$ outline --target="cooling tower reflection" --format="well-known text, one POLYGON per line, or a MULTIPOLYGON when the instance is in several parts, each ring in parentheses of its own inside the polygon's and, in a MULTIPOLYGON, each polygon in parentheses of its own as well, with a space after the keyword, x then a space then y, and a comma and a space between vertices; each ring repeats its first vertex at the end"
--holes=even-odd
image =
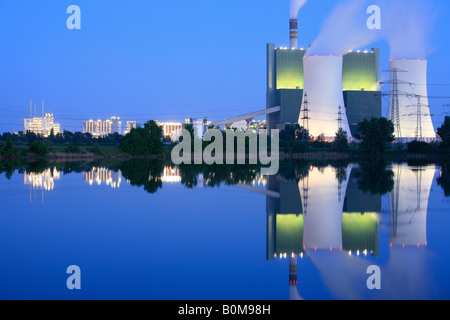
POLYGON ((431 187, 436 170, 436 166, 410 167, 403 165, 396 164, 392 166, 394 173, 394 188, 388 196, 389 201, 390 215, 389 241, 392 246, 420 246, 427 245, 427 240, 426 227, 428 203, 431 187))
POLYGON ((362 299, 370 296, 365 284, 367 279, 366 271, 369 266, 375 264, 380 265, 383 275, 381 297, 393 299, 399 288, 404 288, 404 297, 414 298, 427 296, 430 291, 432 280, 427 272, 428 257, 426 228, 428 203, 431 186, 436 170, 436 166, 409 166, 405 164, 396 164, 387 169, 394 174, 380 173, 395 180, 385 183, 394 187, 386 196, 386 201, 389 205, 389 211, 386 218, 389 222, 386 226, 389 230, 389 237, 385 236, 382 244, 380 238, 382 203, 382 194, 361 191, 367 186, 367 181, 360 181, 369 175, 363 172, 367 166, 349 164, 341 167, 325 166, 310 166, 295 178, 269 177, 267 187, 267 260, 289 259, 289 297, 294 300, 302 299, 302 278, 298 279, 303 264, 312 263, 320 275, 329 292, 337 299, 362 299), (386 261, 380 261, 380 245, 389 249, 389 255, 386 261), (409 283, 420 276, 420 281, 409 283))

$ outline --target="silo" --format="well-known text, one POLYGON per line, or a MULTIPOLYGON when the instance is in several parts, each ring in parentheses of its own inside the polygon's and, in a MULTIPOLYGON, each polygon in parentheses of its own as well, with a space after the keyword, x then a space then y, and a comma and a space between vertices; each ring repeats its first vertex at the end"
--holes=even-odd
POLYGON ((387 118, 393 121, 395 129, 395 136, 401 140, 407 141, 416 140, 430 141, 435 139, 436 135, 431 117, 427 89, 427 60, 408 60, 391 60, 389 65, 390 67, 390 94, 387 118))
POLYGON ((306 56, 303 61, 304 67, 304 93, 299 120, 299 124, 309 130, 310 136, 317 137, 322 134, 329 140, 333 140, 340 126, 347 132, 349 138, 351 134, 347 118, 346 109, 343 96, 342 77, 343 58, 340 56, 306 56))

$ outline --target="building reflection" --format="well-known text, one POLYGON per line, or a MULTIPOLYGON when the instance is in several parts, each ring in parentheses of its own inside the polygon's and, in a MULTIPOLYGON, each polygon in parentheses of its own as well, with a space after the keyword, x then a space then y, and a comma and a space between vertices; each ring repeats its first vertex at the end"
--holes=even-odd
MULTIPOLYGON (((298 269, 303 259, 308 258, 317 268, 329 290, 339 298, 360 299, 367 293, 365 286, 367 267, 380 256, 380 233, 382 205, 382 195, 366 193, 359 189, 358 178, 362 176, 358 165, 350 165, 342 168, 310 166, 303 174, 289 180, 279 175, 268 178, 266 202, 267 208, 267 260, 289 259, 289 295, 291 299, 297 300, 302 298, 298 291, 298 269)), ((418 277, 427 278, 423 247, 427 246, 426 224, 428 201, 432 183, 436 170, 435 166, 415 167, 402 164, 392 166, 394 174, 393 190, 387 195, 389 206, 388 220, 389 234, 389 243, 383 244, 390 247, 388 261, 382 268, 384 285, 393 283, 414 289, 404 294, 412 297, 425 294, 423 290, 429 284, 421 283, 414 286, 407 284, 418 277)), ((389 289, 382 292, 385 297, 391 298, 389 289)))
POLYGON ((288 257, 294 255, 302 255, 307 250, 345 251, 351 254, 370 254, 375 256, 379 254, 379 238, 381 203, 381 195, 366 194, 358 188, 355 175, 357 170, 349 166, 345 168, 334 168, 330 166, 321 168, 311 166, 306 175, 298 180, 287 180, 279 176, 268 177, 268 190, 279 193, 279 197, 267 196, 267 237, 268 241, 267 250, 267 259, 272 260, 278 257, 288 257))
POLYGON ((24 180, 24 185, 30 185, 29 199, 30 203, 33 202, 33 189, 34 191, 34 199, 36 202, 36 191, 41 189, 41 202, 44 202, 44 191, 50 191, 54 190, 55 184, 55 180, 60 180, 60 171, 55 168, 48 168, 43 171, 38 173, 34 172, 24 172, 23 176, 24 180))
POLYGON ((103 167, 94 167, 89 171, 83 172, 83 180, 87 182, 91 185, 97 184, 99 186, 104 183, 114 189, 120 187, 122 181, 121 172, 120 170, 116 171, 103 167))
POLYGON ((25 185, 30 185, 34 189, 49 191, 53 190, 55 185, 55 180, 60 180, 60 172, 55 168, 49 168, 44 171, 40 173, 25 172, 23 176, 25 185))
POLYGON ((179 183, 181 182, 181 178, 180 171, 178 167, 173 167, 165 166, 163 171, 162 180, 163 183, 179 183))

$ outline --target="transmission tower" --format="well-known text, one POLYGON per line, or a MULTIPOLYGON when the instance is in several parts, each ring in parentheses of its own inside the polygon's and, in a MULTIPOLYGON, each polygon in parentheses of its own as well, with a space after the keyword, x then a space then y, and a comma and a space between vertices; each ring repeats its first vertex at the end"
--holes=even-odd
POLYGON ((307 95, 306 91, 305 91, 303 103, 303 118, 302 116, 303 124, 303 128, 307 130, 309 133, 309 109, 307 95))
POLYGON ((421 97, 419 96, 417 96, 417 119, 416 138, 418 139, 422 139, 423 135, 422 128, 422 120, 421 101, 421 97))
POLYGON ((339 106, 338 117, 337 122, 338 120, 338 129, 342 129, 343 128, 342 121, 343 121, 342 118, 342 108, 340 104, 339 106))
POLYGON ((391 119, 394 123, 397 138, 401 138, 400 118, 399 109, 399 102, 398 81, 398 69, 395 68, 392 70, 393 74, 392 79, 391 100, 392 98, 391 107, 391 119))

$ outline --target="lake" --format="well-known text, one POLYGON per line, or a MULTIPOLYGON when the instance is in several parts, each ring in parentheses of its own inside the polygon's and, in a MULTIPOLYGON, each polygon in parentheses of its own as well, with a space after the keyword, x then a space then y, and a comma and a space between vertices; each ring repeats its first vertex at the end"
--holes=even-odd
POLYGON ((283 164, 277 176, 260 176, 258 168, 247 166, 218 166, 209 168, 189 166, 175 167, 162 162, 132 160, 128 162, 76 164, 52 164, 41 162, 30 164, 3 163, 0 168, 0 299, 231 299, 242 300, 337 299, 450 299, 450 236, 450 182, 448 164, 418 163, 396 163, 300 162, 283 164), (80 266, 81 290, 69 290, 66 285, 70 265, 80 266), (380 290, 368 288, 371 266, 379 267, 380 290))

